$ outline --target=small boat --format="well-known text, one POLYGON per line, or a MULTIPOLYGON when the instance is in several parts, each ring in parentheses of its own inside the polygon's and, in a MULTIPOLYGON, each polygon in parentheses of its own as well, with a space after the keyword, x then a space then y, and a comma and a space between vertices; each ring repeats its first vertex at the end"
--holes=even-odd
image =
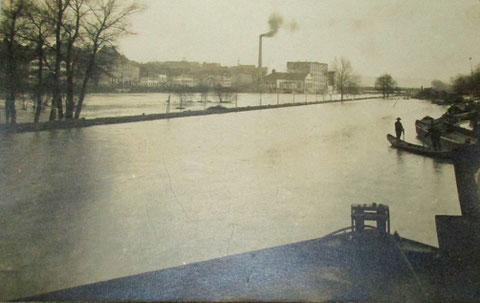
POLYGON ((442 159, 450 159, 451 153, 448 151, 437 151, 432 148, 414 144, 398 139, 394 136, 388 134, 387 139, 393 147, 413 153, 427 156, 442 159))
POLYGON ((422 119, 415 122, 416 130, 419 139, 429 145, 431 144, 431 139, 427 136, 430 128, 434 127, 442 133, 440 140, 441 145, 444 149, 449 150, 462 147, 476 143, 477 139, 473 135, 472 131, 462 128, 453 124, 449 123, 443 119, 435 119, 431 117, 427 116, 422 119))

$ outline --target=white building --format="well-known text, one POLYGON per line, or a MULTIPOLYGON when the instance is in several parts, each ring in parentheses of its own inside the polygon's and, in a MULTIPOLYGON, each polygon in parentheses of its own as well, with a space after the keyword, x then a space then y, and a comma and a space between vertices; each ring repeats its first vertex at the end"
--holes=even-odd
POLYGON ((193 77, 194 76, 186 75, 177 75, 179 76, 174 76, 172 77, 170 82, 174 85, 182 86, 193 87, 196 85, 195 80, 193 77))
POLYGON ((287 92, 308 93, 314 93, 314 84, 312 75, 309 73, 283 73, 274 71, 270 74, 264 78, 265 87, 277 91, 287 92))
POLYGON ((316 92, 325 92, 328 87, 328 64, 324 63, 314 62, 287 62, 287 73, 310 73, 312 77, 313 81, 313 90, 316 92))
POLYGON ((142 77, 141 76, 139 85, 143 87, 159 87, 164 85, 168 82, 168 78, 167 75, 159 74, 161 75, 146 77, 142 77))

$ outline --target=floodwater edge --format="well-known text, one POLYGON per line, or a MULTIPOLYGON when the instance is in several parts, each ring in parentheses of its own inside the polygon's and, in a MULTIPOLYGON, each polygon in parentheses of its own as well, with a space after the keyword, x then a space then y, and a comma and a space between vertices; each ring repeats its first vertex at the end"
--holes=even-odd
POLYGON ((167 113, 129 116, 115 117, 106 117, 91 119, 61 120, 36 123, 22 123, 14 125, 8 125, 4 124, 0 125, 0 133, 21 133, 43 131, 61 129, 81 128, 93 126, 148 121, 198 116, 232 113, 259 110, 273 109, 298 106, 315 105, 328 103, 349 102, 382 98, 380 97, 373 97, 369 97, 343 100, 304 102, 268 105, 252 106, 231 108, 227 108, 219 106, 210 108, 205 110, 201 110, 167 113))

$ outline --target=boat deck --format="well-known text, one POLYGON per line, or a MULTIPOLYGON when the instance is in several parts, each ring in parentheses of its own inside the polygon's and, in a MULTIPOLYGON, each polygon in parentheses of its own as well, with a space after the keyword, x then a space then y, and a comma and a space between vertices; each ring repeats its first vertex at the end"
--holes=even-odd
POLYGON ((437 279, 433 264, 436 248, 397 237, 396 245, 392 245, 394 236, 381 236, 373 231, 363 231, 360 237, 347 233, 222 258, 118 279, 55 292, 25 299, 27 301, 63 301, 67 300, 88 301, 268 301, 387 300, 398 299, 412 301, 435 298, 438 287, 433 284, 437 279), (397 246, 410 247, 407 254, 401 254, 397 246), (408 263, 403 256, 408 256, 408 263))

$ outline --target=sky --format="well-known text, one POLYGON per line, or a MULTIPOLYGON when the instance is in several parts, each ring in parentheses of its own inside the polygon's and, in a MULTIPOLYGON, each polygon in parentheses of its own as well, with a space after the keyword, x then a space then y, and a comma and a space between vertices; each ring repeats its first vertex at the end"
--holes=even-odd
POLYGON ((447 81, 459 74, 469 73, 471 64, 475 67, 480 60, 480 0, 281 0, 141 0, 147 9, 131 18, 132 31, 136 34, 122 38, 118 46, 128 58, 141 62, 182 60, 204 62, 215 62, 230 66, 240 64, 258 64, 258 36, 269 31, 268 18, 273 14, 282 15, 285 25, 295 21, 299 27, 294 32, 285 26, 273 37, 263 39, 263 65, 278 71, 286 71, 286 61, 313 61, 331 64, 336 57, 346 57, 351 61, 355 72, 369 81, 382 74, 390 73, 401 86, 428 85, 433 78, 447 81))

